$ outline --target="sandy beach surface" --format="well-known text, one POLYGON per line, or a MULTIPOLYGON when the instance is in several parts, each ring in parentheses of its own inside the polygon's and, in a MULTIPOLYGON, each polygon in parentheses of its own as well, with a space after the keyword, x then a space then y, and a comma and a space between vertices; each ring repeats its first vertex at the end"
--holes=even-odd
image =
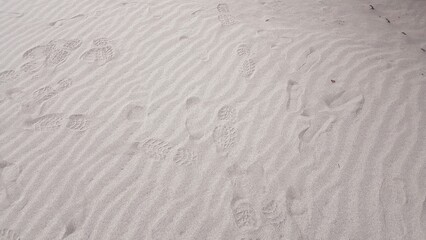
POLYGON ((89 0, 0 0, 0 240, 292 240, 426 240, 426 0, 418 0, 89 0))

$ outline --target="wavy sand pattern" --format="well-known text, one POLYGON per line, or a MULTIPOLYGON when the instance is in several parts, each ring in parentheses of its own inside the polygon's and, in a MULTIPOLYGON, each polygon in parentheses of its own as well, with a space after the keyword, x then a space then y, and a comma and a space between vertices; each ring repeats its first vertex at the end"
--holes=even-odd
POLYGON ((298 240, 385 239, 397 240, 426 239, 426 6, 423 0, 300 1, 296 0, 182 0, 88 1, 0 0, 0 240, 36 239, 45 240, 128 240, 211 240, 215 239, 298 240))

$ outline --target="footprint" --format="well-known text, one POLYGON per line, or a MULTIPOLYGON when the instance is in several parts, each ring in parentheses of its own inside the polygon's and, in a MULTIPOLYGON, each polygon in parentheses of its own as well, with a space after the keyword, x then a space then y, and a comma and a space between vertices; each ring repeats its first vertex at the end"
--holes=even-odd
POLYGON ((39 106, 46 101, 57 95, 58 93, 56 90, 49 86, 45 86, 33 92, 31 100, 28 101, 22 104, 21 105, 21 113, 26 114, 30 114, 34 113, 37 109, 38 105, 39 106))
POLYGON ((334 122, 337 121, 335 117, 331 115, 323 113, 321 113, 313 116, 309 121, 309 123, 308 127, 299 133, 299 139, 301 143, 304 143, 309 144, 314 142, 320 135, 325 133, 331 130, 334 122))
POLYGON ((258 227, 259 221, 255 211, 252 205, 248 200, 244 199, 233 199, 231 203, 231 207, 234 220, 239 230, 244 232, 247 231, 252 231, 257 229, 258 227))
POLYGON ((236 143, 237 133, 236 129, 231 126, 227 125, 219 125, 214 129, 213 134, 213 138, 216 146, 217 152, 226 154, 234 147, 236 143))
POLYGON ((141 145, 137 143, 137 148, 141 150, 151 158, 155 159, 156 160, 164 160, 168 157, 170 152, 172 148, 168 143, 160 139, 152 138, 151 138, 147 140, 140 146, 138 145, 141 145))
POLYGON ((203 120, 201 114, 200 114, 202 110, 202 103, 200 98, 196 97, 191 97, 186 100, 185 106, 187 115, 186 113, 185 127, 191 139, 197 140, 201 139, 205 134, 205 132, 206 124, 201 120, 203 120))
POLYGON ((63 91, 71 87, 73 83, 72 79, 70 78, 65 78, 60 80, 59 80, 56 85, 56 89, 55 90, 59 92, 63 91))
MULTIPOLYGON (((37 103, 33 102, 35 101, 31 101, 29 102, 28 102, 21 104, 20 109, 20 113, 25 114, 32 114, 39 110, 37 103)), ((24 126, 25 128, 25 123, 24 126)))
POLYGON ((197 97, 191 97, 186 100, 186 109, 188 110, 197 106, 201 103, 201 99, 197 97))
POLYGON ((237 48, 236 52, 238 56, 249 56, 251 52, 251 50, 249 46, 250 45, 248 45, 244 43, 243 44, 239 44, 237 47, 237 48))
POLYGON ((20 70, 23 72, 30 74, 32 74, 39 71, 43 67, 44 63, 44 61, 35 59, 37 60, 32 60, 28 62, 27 62, 20 66, 20 70))
POLYGON ((131 103, 126 106, 124 112, 125 110, 125 115, 127 120, 133 122, 141 122, 145 119, 146 113, 146 108, 144 105, 140 105, 131 103))
POLYGON ((81 20, 77 20, 79 19, 87 17, 83 14, 79 14, 70 18, 59 19, 55 21, 48 23, 49 26, 54 27, 59 27, 65 25, 63 24, 71 23, 75 23, 81 20))
POLYGON ((1 229, 0 232, 0 240, 20 240, 20 239, 19 235, 12 230, 8 229, 1 229))
POLYGON ((50 49, 55 49, 69 51, 73 51, 77 49, 82 45, 82 41, 79 39, 73 39, 67 40, 63 39, 59 39, 57 40, 53 40, 48 43, 48 47, 52 48, 50 49))
POLYGON ((5 70, 7 71, 0 72, 0 85, 3 84, 5 84, 14 81, 19 77, 18 73, 17 73, 13 70, 5 70))
POLYGON ((52 27, 56 27, 63 26, 63 24, 68 20, 66 19, 61 19, 51 22, 49 22, 48 25, 52 27))
POLYGON ((292 80, 288 80, 287 91, 288 98, 287 103, 287 110, 293 112, 295 112, 299 110, 301 106, 301 97, 303 93, 303 88, 296 82, 292 80))
POLYGON ((285 211, 284 210, 282 204, 274 200, 270 200, 263 205, 262 210, 262 215, 264 219, 265 222, 274 226, 282 226, 284 223, 286 219, 285 211))
POLYGON ((314 52, 316 51, 314 48, 310 47, 309 49, 305 51, 303 59, 303 63, 296 63, 295 69, 293 70, 298 71, 302 71, 306 72, 307 71, 311 68, 313 64, 317 62, 319 59, 312 57, 314 52), (303 67, 303 70, 302 69, 303 67))
POLYGON ((41 103, 49 99, 58 94, 58 91, 57 91, 50 86, 45 86, 33 92, 33 98, 34 102, 39 103, 41 103))
POLYGON ((381 206, 383 210, 382 212, 386 230, 386 235, 388 239, 403 239, 403 237, 406 233, 407 230, 403 216, 404 207, 407 201, 406 194, 404 190, 405 185, 403 180, 397 178, 389 179, 387 178, 383 180, 379 196, 381 206))
POLYGON ((19 176, 21 172, 20 167, 16 164, 8 162, 2 161, 0 165, 0 182, 2 189, 3 187, 1 194, 3 195, 0 201, 0 209, 4 209, 8 207, 18 200, 21 196, 21 187, 18 181, 19 176))
POLYGON ((80 57, 80 59, 86 62, 95 64, 99 66, 101 66, 107 63, 113 59, 115 57, 116 53, 112 46, 106 46, 104 47, 92 48, 83 53, 80 57))
POLYGON ((229 12, 229 8, 228 4, 224 3, 221 3, 217 5, 217 11, 220 13, 227 13, 229 12))
POLYGON ((263 166, 259 162, 255 162, 246 168, 248 169, 241 169, 240 165, 234 164, 228 168, 227 172, 232 181, 233 195, 242 198, 246 198, 251 200, 257 204, 260 203, 260 195, 264 194, 265 186, 265 174, 263 166))
POLYGON ((304 214, 307 210, 306 204, 302 201, 300 194, 298 193, 294 187, 289 187, 286 192, 286 212, 291 216, 295 216, 304 214))
POLYGON ((218 19, 222 26, 229 26, 233 25, 237 23, 236 19, 230 14, 222 14, 218 16, 218 19))
POLYGON ((210 58, 210 54, 208 49, 201 49, 200 51, 199 49, 198 56, 197 54, 199 60, 202 60, 200 61, 205 62, 209 60, 210 58))
POLYGON ((26 129, 37 131, 47 131, 56 130, 60 128, 64 125, 64 115, 59 113, 55 113, 51 114, 47 114, 33 119, 28 119, 24 121, 23 127, 26 129))
POLYGON ((54 88, 50 85, 40 88, 33 92, 32 98, 28 102, 21 104, 21 113, 28 114, 34 113, 40 105, 59 94, 60 92, 65 90, 71 86, 72 84, 72 79, 70 78, 65 78, 60 80, 56 83, 56 84, 54 88))
POLYGON ((179 148, 174 156, 173 160, 176 164, 180 165, 187 166, 191 165, 197 162, 198 158, 198 155, 193 151, 189 149, 185 148, 179 148))
POLYGON ((231 124, 236 122, 237 116, 236 110, 233 106, 227 105, 225 105, 221 107, 218 112, 217 115, 218 120, 226 122, 231 124))
POLYGON ((89 117, 83 114, 73 114, 68 117, 68 121, 66 125, 67 128, 71 130, 78 131, 85 131, 89 128, 90 122, 90 121, 89 117))
POLYGON ((240 73, 242 77, 248 78, 252 76, 255 70, 255 65, 256 65, 253 59, 245 59, 240 67, 240 73))
POLYGON ((364 97, 360 91, 356 89, 345 90, 340 88, 329 90, 321 93, 320 99, 327 109, 331 111, 346 111, 353 112, 357 114, 361 111, 364 103, 364 97))
POLYGON ((60 239, 73 240, 87 240, 89 239, 86 233, 83 229, 83 225, 87 219, 87 204, 88 204, 85 192, 84 190, 78 193, 73 199, 73 205, 69 207, 69 211, 61 216, 61 220, 63 228, 64 228, 62 236, 60 239))
POLYGON ((7 99, 11 100, 15 100, 21 97, 24 93, 24 92, 21 87, 17 87, 15 88, 11 88, 6 90, 5 93, 4 93, 7 98, 7 99))
POLYGON ((48 56, 49 52, 49 47, 46 45, 40 45, 33 47, 25 51, 22 56, 25 59, 37 60, 43 59, 43 60, 48 56))
POLYGON ((82 45, 82 41, 78 39, 64 40, 66 39, 60 39, 56 40, 51 40, 48 44, 44 45, 38 45, 29 49, 23 53, 22 57, 25 59, 34 60, 46 60, 50 58, 49 63, 52 62, 52 63, 57 62, 62 62, 61 59, 68 57, 69 53, 77 49, 82 45))
POLYGON ((64 63, 68 58, 70 54, 70 52, 62 49, 55 49, 51 51, 45 61, 45 66, 48 67, 56 67, 64 63))

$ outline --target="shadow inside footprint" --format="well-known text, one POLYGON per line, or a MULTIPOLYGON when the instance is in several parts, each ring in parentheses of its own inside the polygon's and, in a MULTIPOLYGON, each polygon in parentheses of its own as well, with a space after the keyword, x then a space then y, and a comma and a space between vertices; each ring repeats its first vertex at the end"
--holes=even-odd
POLYGON ((289 80, 287 87, 287 93, 288 97, 287 102, 287 110, 291 111, 292 112, 298 111, 301 106, 301 99, 303 92, 303 88, 296 82, 292 80, 289 80))
POLYGON ((65 239, 66 238, 70 235, 74 233, 76 229, 76 227, 74 223, 75 222, 70 221, 72 222, 70 222, 66 225, 65 232, 62 237, 61 239, 65 239))
POLYGON ((126 106, 124 110, 125 111, 125 115, 127 120, 133 122, 141 122, 145 119, 146 113, 146 107, 143 105, 133 104, 131 103, 126 106))

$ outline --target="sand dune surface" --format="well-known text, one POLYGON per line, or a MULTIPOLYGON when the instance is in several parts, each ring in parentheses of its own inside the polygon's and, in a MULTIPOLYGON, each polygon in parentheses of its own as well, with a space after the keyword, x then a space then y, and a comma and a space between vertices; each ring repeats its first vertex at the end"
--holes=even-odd
POLYGON ((228 0, 218 1, 196 0, 71 0, 0 0, 0 240, 217 240, 418 240, 426 238, 426 0, 329 0, 228 0))

